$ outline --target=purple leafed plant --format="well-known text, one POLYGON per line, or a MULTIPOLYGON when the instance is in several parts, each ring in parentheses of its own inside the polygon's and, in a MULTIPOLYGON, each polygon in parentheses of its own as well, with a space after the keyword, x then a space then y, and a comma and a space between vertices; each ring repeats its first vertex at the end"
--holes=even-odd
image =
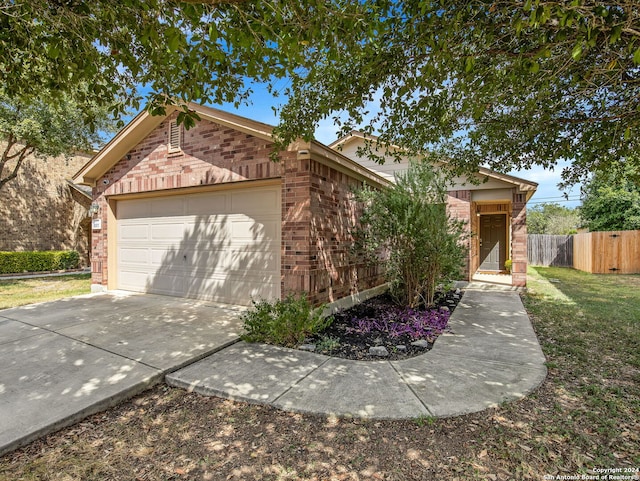
POLYGON ((356 317, 352 318, 349 331, 365 334, 372 332, 378 332, 385 333, 394 338, 407 335, 412 339, 426 339, 431 341, 446 330, 450 315, 449 311, 442 309, 422 310, 395 307, 391 308, 387 307, 383 310, 379 310, 376 316, 356 317))

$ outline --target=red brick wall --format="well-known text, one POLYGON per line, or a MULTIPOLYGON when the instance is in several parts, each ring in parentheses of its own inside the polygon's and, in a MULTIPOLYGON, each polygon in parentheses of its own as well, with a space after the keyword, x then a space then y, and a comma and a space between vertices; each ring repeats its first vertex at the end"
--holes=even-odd
MULTIPOLYGON (((468 236, 465 245, 469 249, 471 238, 471 190, 459 190, 457 191, 449 191, 447 197, 447 208, 449 215, 457 219, 465 221, 465 225, 464 230, 468 236)), ((470 280, 471 251, 470 249, 466 260, 463 275, 463 280, 470 280)))
POLYGON ((514 188, 512 208, 511 229, 512 277, 512 285, 521 287, 526 286, 527 254, 527 238, 526 215, 526 194, 517 192, 514 188))
MULTIPOLYGON (((178 152, 168 152, 169 123, 178 113, 164 121, 139 144, 131 150, 97 182, 93 196, 101 206, 99 215, 102 220, 102 230, 92 232, 92 283, 106 285, 108 281, 107 254, 107 212, 105 196, 130 193, 136 193, 250 180, 282 177, 283 163, 275 163, 270 160, 271 143, 239 131, 203 120, 189 130, 182 130, 182 150, 178 152)), ((284 153, 282 158, 292 154, 284 153)))
POLYGON ((356 225, 360 208, 353 196, 353 191, 363 184, 353 177, 316 161, 311 161, 310 168, 311 172, 310 187, 311 226, 310 235, 311 253, 309 269, 310 289, 316 302, 330 302, 384 283, 383 271, 380 266, 368 266, 357 262, 351 250, 353 243, 353 229, 356 225))
POLYGON ((169 122, 168 118, 99 180, 94 190, 94 196, 101 205, 102 230, 93 232, 93 247, 92 266, 94 283, 106 285, 108 280, 107 263, 107 220, 106 196, 268 178, 281 178, 282 186, 281 197, 282 201, 281 290, 282 296, 292 293, 307 292, 313 302, 320 303, 332 301, 361 290, 381 284, 384 280, 376 268, 355 265, 348 255, 351 241, 351 227, 356 217, 356 206, 350 196, 351 188, 359 184, 356 179, 307 158, 297 159, 297 152, 282 152, 278 164, 269 160, 272 144, 241 132, 204 121, 188 131, 183 131, 182 152, 170 153, 167 149, 169 122))
POLYGON ((291 158, 285 160, 282 196, 282 254, 281 258, 282 270, 282 288, 281 292, 283 297, 291 293, 307 292, 311 295, 311 289, 309 281, 309 270, 311 254, 310 229, 310 209, 309 188, 310 182, 309 159, 301 159, 291 158))
POLYGON ((110 180, 110 185, 103 186, 100 178, 96 190, 97 194, 110 195, 137 192, 145 192, 166 189, 275 177, 279 177, 281 173, 280 165, 269 160, 272 144, 247 134, 205 121, 200 122, 197 126, 183 133, 182 151, 169 153, 167 149, 169 119, 154 130, 146 139, 133 149, 103 177, 110 180))
POLYGON ((285 161, 286 168, 283 183, 283 223, 282 227, 283 245, 282 265, 283 273, 282 296, 292 293, 306 292, 315 304, 330 302, 360 291, 382 284, 384 280, 379 269, 356 264, 349 251, 353 240, 351 232, 356 220, 357 206, 351 195, 352 188, 361 184, 354 178, 309 158, 291 159, 285 161))

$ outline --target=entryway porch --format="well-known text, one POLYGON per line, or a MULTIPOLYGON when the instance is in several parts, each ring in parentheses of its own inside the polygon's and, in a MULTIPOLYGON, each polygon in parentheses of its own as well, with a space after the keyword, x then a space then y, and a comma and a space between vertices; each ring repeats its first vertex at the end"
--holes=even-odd
POLYGON ((504 200, 498 201, 480 201, 472 202, 472 213, 471 226, 473 235, 471 240, 472 260, 470 267, 471 281, 507 286, 513 286, 513 278, 506 265, 507 260, 512 259, 511 241, 512 237, 511 221, 512 217, 512 202, 504 200))

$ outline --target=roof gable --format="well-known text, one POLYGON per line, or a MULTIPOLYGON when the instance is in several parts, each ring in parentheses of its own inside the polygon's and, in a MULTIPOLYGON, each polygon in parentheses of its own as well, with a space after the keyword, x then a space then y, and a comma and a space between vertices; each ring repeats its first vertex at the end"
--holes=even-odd
MULTIPOLYGON (((377 143, 377 136, 370 136, 358 131, 352 131, 351 133, 338 139, 330 144, 329 147, 339 152, 364 166, 369 169, 391 180, 395 172, 407 170, 409 161, 408 158, 404 158, 402 162, 399 163, 389 158, 384 164, 378 164, 371 160, 357 156, 357 149, 364 146, 367 141, 377 143)), ((521 191, 527 193, 527 200, 531 197, 537 188, 538 184, 531 181, 507 174, 502 174, 487 168, 481 167, 476 175, 482 183, 487 180, 497 186, 502 185, 507 186, 516 187, 521 191)), ((464 184, 463 180, 459 179, 455 182, 460 185, 464 184)))
MULTIPOLYGON (((95 185, 96 181, 118 162, 132 149, 148 136, 148 135, 179 108, 172 106, 168 106, 165 115, 152 115, 147 111, 143 111, 121 130, 86 164, 73 177, 73 181, 87 185, 95 185)), ((208 107, 189 103, 188 107, 199 115, 201 119, 210 121, 220 125, 232 128, 265 140, 271 140, 273 127, 263 123, 255 121, 230 113, 208 107)))

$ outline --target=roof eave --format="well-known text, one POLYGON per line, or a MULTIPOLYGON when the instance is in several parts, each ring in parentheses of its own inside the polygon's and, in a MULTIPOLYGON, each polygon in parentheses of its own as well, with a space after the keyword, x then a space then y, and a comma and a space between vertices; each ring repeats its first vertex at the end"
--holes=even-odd
MULTIPOLYGON (((347 143, 351 140, 355 138, 359 138, 366 139, 367 137, 362 131, 353 130, 348 134, 343 136, 337 139, 328 145, 329 148, 334 149, 338 147, 339 145, 347 143)), ((373 140, 376 140, 378 138, 375 136, 369 137, 373 140)))
POLYGON ((103 175, 136 145, 176 109, 167 109, 167 115, 152 116, 148 111, 142 111, 124 128, 120 131, 72 177, 74 182, 85 185, 94 186, 97 179, 103 175))
POLYGON ((66 181, 70 188, 82 195, 88 199, 91 200, 92 198, 91 194, 87 192, 82 189, 76 184, 70 180, 66 180, 66 181))
POLYGON ((323 144, 318 141, 312 140, 309 145, 310 149, 310 153, 315 159, 325 163, 328 161, 340 170, 347 172, 351 175, 356 174, 360 179, 378 187, 386 187, 392 185, 392 182, 370 170, 351 159, 343 155, 330 147, 323 144))
POLYGON ((515 185, 522 192, 527 194, 527 203, 536 191, 538 186, 538 183, 524 179, 508 174, 499 173, 487 168, 481 167, 479 173, 501 181, 510 183, 515 185))
MULTIPOLYGON (((507 174, 502 174, 487 168, 480 167, 478 173, 478 174, 483 175, 512 184, 519 188, 519 190, 527 194, 527 202, 535 192, 537 190, 538 184, 531 181, 507 174)), ((353 130, 348 134, 331 143, 328 147, 333 150, 355 139, 367 139, 377 143, 378 137, 374 135, 368 135, 359 131, 353 130)), ((441 163, 445 164, 448 162, 440 160, 441 163)), ((396 148, 400 147, 392 146, 396 148)))

